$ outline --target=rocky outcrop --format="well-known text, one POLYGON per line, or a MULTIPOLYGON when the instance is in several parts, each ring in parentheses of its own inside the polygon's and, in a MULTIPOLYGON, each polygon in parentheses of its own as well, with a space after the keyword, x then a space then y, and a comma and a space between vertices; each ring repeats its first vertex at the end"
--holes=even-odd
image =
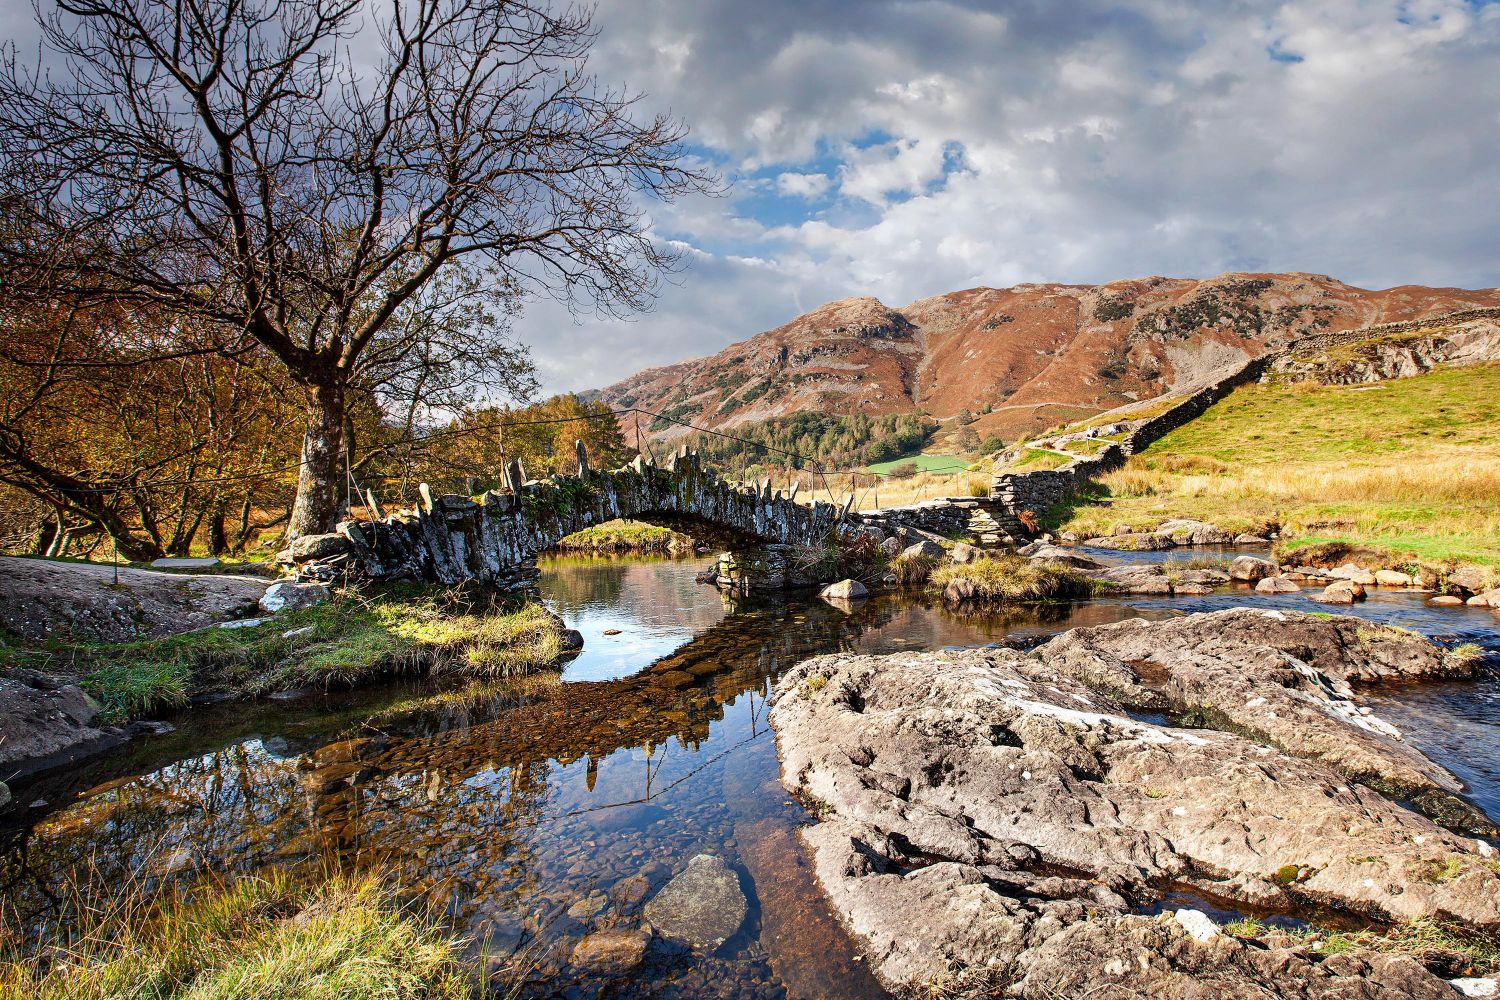
POLYGON ((1459 921, 1488 933, 1500 932, 1500 882, 1489 846, 1459 835, 1348 776, 1348 763, 1320 744, 1285 747, 1245 732, 1173 726, 1134 715, 1131 701, 1168 707, 1197 683, 1209 690, 1240 675, 1234 698, 1276 697, 1279 708, 1300 704, 1363 748, 1373 767, 1404 770, 1436 786, 1457 783, 1416 753, 1387 752, 1366 734, 1401 745, 1356 708, 1347 716, 1326 684, 1448 673, 1449 659, 1418 639, 1378 636, 1367 651, 1346 621, 1240 612, 1081 630, 1025 654, 1007 649, 877 656, 833 655, 809 660, 781 678, 772 714, 788 788, 812 804, 821 821, 803 832, 818 878, 885 984, 898 990, 987 988, 1020 997, 1148 996, 1321 997, 1452 997, 1452 987, 1411 959, 1357 952, 1318 962, 1305 949, 1253 943, 1216 932, 1201 915, 1148 916, 1168 892, 1197 892, 1222 907, 1345 914, 1345 918, 1397 923, 1430 917, 1459 921), (1320 681, 1292 682, 1296 652, 1320 681), (1254 680, 1267 671, 1287 684, 1279 697, 1254 680))
POLYGON ((1277 357, 1267 372, 1269 377, 1280 382, 1312 381, 1326 385, 1361 384, 1420 375, 1440 365, 1480 364, 1500 359, 1500 310, 1475 310, 1432 321, 1410 322, 1336 334, 1315 335, 1298 343, 1295 348, 1277 357))
POLYGON ((109 565, 0 556, 0 627, 29 643, 71 639, 83 642, 119 642, 184 632, 254 613, 268 582, 247 576, 181 574, 123 567, 117 570, 109 565))
POLYGON ((1235 609, 1158 622, 1130 621, 1064 633, 1039 650, 1049 665, 1140 710, 1184 716, 1231 729, 1303 757, 1317 759, 1340 769, 1347 777, 1413 800, 1432 817, 1475 832, 1493 833, 1494 825, 1459 797, 1461 783, 1406 742, 1390 726, 1357 705, 1353 684, 1473 676, 1480 668, 1475 660, 1447 652, 1415 634, 1349 617, 1328 618, 1294 612, 1235 609))

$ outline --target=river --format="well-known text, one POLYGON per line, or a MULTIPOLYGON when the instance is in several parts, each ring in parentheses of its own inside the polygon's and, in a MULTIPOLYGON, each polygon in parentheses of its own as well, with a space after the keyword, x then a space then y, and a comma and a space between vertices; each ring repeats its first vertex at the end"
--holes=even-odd
MULTIPOLYGON (((1070 627, 1242 605, 1328 611, 1301 595, 1252 595, 1238 586, 1197 598, 1099 600, 1039 611, 960 617, 917 595, 885 595, 844 611, 809 597, 733 604, 693 579, 700 562, 652 558, 558 557, 543 562, 542 595, 585 639, 584 651, 559 673, 516 683, 439 687, 419 682, 393 683, 351 694, 308 693, 246 705, 203 705, 172 720, 178 728, 15 788, 19 801, 38 803, 0 833, 0 900, 23 938, 36 939, 67 910, 71 883, 103 898, 133 880, 148 888, 196 873, 310 864, 393 868, 404 891, 430 899, 472 943, 468 957, 527 983, 524 995, 583 997, 883 997, 814 886, 793 835, 809 816, 781 789, 774 740, 766 721, 770 688, 780 672, 811 653, 968 647, 1044 637, 1070 627), (740 932, 709 956, 657 940, 631 979, 607 985, 567 965, 574 944, 594 930, 638 925, 640 904, 699 853, 719 855, 739 874, 750 908, 740 932)), ((1378 712, 1469 784, 1472 799, 1500 818, 1500 681, 1393 688, 1370 696, 1378 712)), ((1418 594, 1372 590, 1370 600, 1349 612, 1500 653, 1500 618, 1488 611, 1429 607, 1418 594)))

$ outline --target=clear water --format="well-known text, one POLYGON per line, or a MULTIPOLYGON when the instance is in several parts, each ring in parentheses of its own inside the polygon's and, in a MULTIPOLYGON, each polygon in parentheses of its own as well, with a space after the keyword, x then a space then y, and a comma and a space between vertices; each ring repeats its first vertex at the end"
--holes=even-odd
MULTIPOLYGON (((1035 611, 962 618, 916 597, 883 596, 845 611, 808 598, 735 605, 693 580, 698 561, 570 556, 543 563, 542 594, 585 639, 585 650, 560 673, 515 684, 443 689, 416 682, 285 702, 198 708, 176 720, 177 733, 138 740, 102 758, 15 789, 20 802, 45 801, 0 834, 0 891, 23 938, 35 938, 65 910, 62 889, 75 877, 105 893, 133 878, 149 885, 194 873, 303 863, 395 868, 405 889, 436 901, 472 940, 475 961, 529 968, 528 995, 644 997, 881 997, 812 882, 794 836, 808 816, 784 794, 767 717, 767 695, 779 672, 812 653, 972 647, 1140 616, 1161 617, 1242 604, 1327 610, 1297 595, 1249 596, 1240 587, 1202 598, 1109 600, 1035 611), (750 906, 740 933, 707 956, 658 940, 629 981, 609 983, 576 973, 567 961, 577 941, 597 929, 638 925, 639 905, 699 853, 718 854, 737 872, 750 906)), ((1470 783, 1475 801, 1500 816, 1500 685, 1489 682, 1422 686, 1382 693, 1380 713, 1470 783)), ((1489 612, 1430 608, 1415 594, 1377 592, 1353 613, 1500 651, 1500 618, 1489 612)))

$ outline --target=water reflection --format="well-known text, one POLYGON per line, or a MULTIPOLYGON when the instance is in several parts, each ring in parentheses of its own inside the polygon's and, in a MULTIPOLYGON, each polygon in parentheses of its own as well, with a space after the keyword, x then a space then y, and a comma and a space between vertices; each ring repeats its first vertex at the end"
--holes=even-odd
MULTIPOLYGON (((0 863, 0 887, 31 940, 65 912, 64 889, 73 873, 107 888, 132 877, 151 881, 195 871, 328 862, 392 867, 405 885, 436 899, 480 950, 503 956, 520 950, 537 966, 534 992, 594 997, 605 987, 567 965, 575 942, 594 929, 638 924, 640 904, 700 852, 718 854, 739 871, 751 903, 745 927, 712 956, 657 942, 632 980, 609 987, 613 996, 855 997, 880 995, 812 883, 793 836, 806 815, 785 797, 766 716, 768 693, 778 673, 811 653, 976 646, 1051 634, 1066 628, 1249 601, 1233 592, 1189 601, 1100 601, 1046 610, 961 618, 918 599, 886 596, 841 610, 816 600, 759 603, 730 610, 714 589, 693 584, 696 562, 568 558, 544 565, 544 597, 586 635, 586 649, 562 676, 446 690, 407 684, 331 699, 195 710, 181 719, 179 732, 63 775, 47 776, 17 794, 70 804, 15 830, 0 863)), ((1460 725, 1426 727, 1452 734, 1452 746, 1429 746, 1450 758, 1477 739, 1494 745, 1495 702, 1460 725)), ((1479 765, 1464 775, 1488 809, 1500 775, 1479 765)), ((1437 695, 1429 707, 1411 708, 1437 718, 1454 706, 1437 695)))

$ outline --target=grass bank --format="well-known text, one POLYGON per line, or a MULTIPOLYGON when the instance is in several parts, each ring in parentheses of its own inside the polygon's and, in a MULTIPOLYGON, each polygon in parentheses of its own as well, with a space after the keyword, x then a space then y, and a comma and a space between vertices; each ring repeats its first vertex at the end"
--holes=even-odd
POLYGON ((554 547, 559 550, 577 552, 665 552, 675 550, 691 551, 694 543, 690 537, 666 528, 629 520, 617 520, 588 528, 565 537, 554 547))
POLYGON ((1040 603, 1090 598, 1106 590, 1104 582, 1072 568, 1010 555, 996 555, 977 559, 966 564, 945 564, 932 571, 929 586, 941 592, 946 602, 957 605, 971 603, 985 605, 1040 603))
POLYGON ((113 644, 50 643, 40 649, 11 645, 0 650, 0 663, 81 677, 85 687, 116 720, 183 705, 194 695, 213 691, 248 697, 301 687, 345 688, 395 673, 461 672, 480 677, 510 677, 553 665, 563 652, 563 625, 540 604, 398 584, 369 593, 343 592, 322 605, 276 616, 257 626, 231 629, 211 628, 164 638, 113 644))
POLYGON ((1251 384, 1237 389, 1192 422, 1165 436, 1100 481, 1102 503, 1055 512, 1051 526, 1087 535, 1106 534, 1120 524, 1147 531, 1171 516, 1206 520, 1232 532, 1279 530, 1284 537, 1381 545, 1399 557, 1500 566, 1500 364, 1437 369, 1425 375, 1364 386, 1251 384))
MULTIPOLYGON (((471 992, 458 960, 459 945, 427 914, 401 904, 379 876, 341 876, 309 883, 279 872, 154 893, 136 892, 85 911, 84 925, 61 948, 42 957, 0 951, 0 1000, 126 1000, 130 998, 192 998, 198 1000, 263 997, 285 1000, 411 1000, 467 997, 471 992)), ((19 947, 0 936, 0 946, 19 947)))

